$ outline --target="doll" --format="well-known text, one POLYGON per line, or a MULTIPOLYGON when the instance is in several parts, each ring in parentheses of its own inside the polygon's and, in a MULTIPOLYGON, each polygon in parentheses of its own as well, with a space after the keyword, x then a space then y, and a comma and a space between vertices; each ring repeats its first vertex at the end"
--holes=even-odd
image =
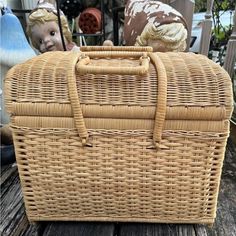
MULTIPOLYGON (((31 41, 33 46, 42 53, 50 51, 64 51, 60 32, 58 22, 58 18, 56 8, 51 4, 40 0, 37 6, 30 14, 28 18, 27 29, 27 33, 31 41)), ((69 29, 68 23, 66 18, 62 11, 59 12, 60 16, 62 28, 63 35, 66 48, 67 51, 79 51, 79 47, 72 41, 72 35, 69 29)))
POLYGON ((186 49, 187 29, 187 25, 182 15, 177 11, 170 6, 161 2, 157 1, 139 0, 128 0, 126 4, 125 11, 124 37, 126 45, 145 46, 152 46, 154 51, 159 51, 163 52, 168 51, 183 51, 186 49))

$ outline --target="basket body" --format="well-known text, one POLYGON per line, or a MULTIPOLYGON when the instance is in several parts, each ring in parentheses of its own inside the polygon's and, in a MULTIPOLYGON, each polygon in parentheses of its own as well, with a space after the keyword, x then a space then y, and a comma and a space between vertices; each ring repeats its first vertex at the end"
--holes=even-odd
MULTIPOLYGON (((6 80, 6 97, 8 110, 12 114, 11 118, 17 162, 22 183, 27 215, 30 221, 51 220, 154 222, 177 223, 213 223, 215 218, 221 171, 226 143, 229 131, 229 118, 232 111, 232 97, 231 84, 228 76, 224 70, 204 57, 186 53, 177 54, 173 53, 157 54, 165 67, 167 82, 166 110, 160 138, 155 139, 157 117, 156 110, 158 110, 157 98, 162 91, 158 81, 159 75, 150 61, 148 74, 142 75, 130 75, 82 73, 74 68, 80 57, 74 53, 56 52, 42 55, 10 70, 6 80), (70 76, 75 78, 74 83, 83 117, 78 118, 77 105, 68 81, 70 76), (85 131, 80 128, 81 123, 86 127, 85 131), (86 143, 82 141, 86 135, 86 143)), ((132 66, 137 62, 129 58, 103 58, 97 57, 90 63, 95 66, 124 65, 132 66)))

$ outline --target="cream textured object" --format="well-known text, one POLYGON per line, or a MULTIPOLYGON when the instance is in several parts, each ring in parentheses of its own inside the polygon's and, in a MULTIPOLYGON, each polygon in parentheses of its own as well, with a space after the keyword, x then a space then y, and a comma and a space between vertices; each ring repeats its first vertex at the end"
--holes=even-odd
POLYGON ((172 7, 159 1, 135 0, 128 0, 125 9, 124 37, 126 46, 152 46, 154 51, 184 51, 186 47, 186 42, 188 33, 187 29, 187 25, 185 20, 181 14, 172 7))
POLYGON ((162 25, 158 27, 156 27, 152 24, 148 23, 145 27, 140 36, 137 37, 136 41, 135 46, 152 46, 154 51, 157 51, 156 48, 160 47, 160 43, 164 44, 163 45, 163 50, 160 51, 184 51, 186 48, 187 31, 183 24, 181 23, 174 23, 162 25), (157 39, 159 41, 156 43, 157 39))
POLYGON ((27 62, 13 68, 8 72, 5 84, 7 108, 11 115, 11 126, 13 131, 16 156, 24 197, 27 215, 30 221, 51 220, 90 221, 189 223, 199 223, 212 224, 215 218, 220 179, 226 143, 229 132, 229 120, 233 105, 231 81, 227 73, 218 65, 203 56, 190 53, 152 53, 149 47, 81 47, 82 53, 64 52, 45 53, 27 62))

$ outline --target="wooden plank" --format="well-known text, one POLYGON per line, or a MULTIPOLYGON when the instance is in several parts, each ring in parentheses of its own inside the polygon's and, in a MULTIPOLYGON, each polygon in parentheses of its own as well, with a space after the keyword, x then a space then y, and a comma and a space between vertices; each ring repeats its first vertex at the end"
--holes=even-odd
POLYGON ((208 56, 209 49, 211 37, 212 29, 212 12, 213 4, 214 0, 207 0, 207 10, 206 12, 204 21, 202 23, 202 32, 201 36, 200 49, 199 53, 204 55, 207 56, 208 56))
POLYGON ((28 225, 28 221, 26 216, 25 211, 21 189, 20 182, 16 166, 12 165, 11 168, 5 168, 3 173, 1 177, 1 227, 0 229, 1 235, 8 236, 17 236, 24 232, 28 225))
POLYGON ((71 236, 79 236, 77 235, 84 236, 112 236, 114 235, 115 225, 112 223, 97 223, 77 222, 53 222, 48 224, 48 225, 45 229, 43 236, 71 236))
POLYGON ((17 168, 16 164, 13 164, 9 165, 1 166, 1 178, 0 182, 1 188, 2 189, 5 187, 3 186, 6 182, 7 183, 8 178, 12 178, 11 177, 14 172, 17 172, 17 168))
MULTIPOLYGON (((22 193, 16 164, 12 164, 14 165, 2 166, 1 171, 1 218, 0 235, 9 236, 15 236, 24 235, 25 230, 29 227, 29 223, 26 215, 25 210, 22 193)), ((32 236, 35 234, 31 234, 32 236)))
POLYGON ((16 166, 14 166, 7 169, 7 170, 2 173, 1 180, 1 199, 3 199, 6 193, 7 195, 9 190, 9 189, 16 178, 18 178, 18 174, 16 166))
POLYGON ((195 233, 196 231, 196 236, 208 236, 209 235, 208 232, 209 231, 205 225, 194 225, 195 233))
POLYGON ((196 235, 195 230, 193 225, 189 224, 152 224, 146 223, 148 224, 136 223, 122 223, 124 224, 119 224, 118 234, 116 235, 121 236, 171 236, 203 236, 201 235, 196 235))
POLYGON ((6 236, 18 236, 23 233, 24 233, 25 229, 28 227, 29 223, 25 213, 25 209, 23 205, 22 206, 19 210, 12 220, 7 221, 9 222, 9 223, 5 229, 3 235, 6 236))
POLYGON ((28 225, 27 229, 25 230, 23 234, 19 235, 22 236, 42 236, 43 232, 44 232, 45 226, 44 222, 39 222, 41 223, 35 223, 28 225))
POLYGON ((227 45, 227 49, 225 58, 224 65, 225 70, 229 73, 230 77, 233 78, 234 73, 234 69, 236 57, 236 6, 235 4, 234 20, 233 24, 234 26, 232 32, 232 33, 229 40, 227 45))

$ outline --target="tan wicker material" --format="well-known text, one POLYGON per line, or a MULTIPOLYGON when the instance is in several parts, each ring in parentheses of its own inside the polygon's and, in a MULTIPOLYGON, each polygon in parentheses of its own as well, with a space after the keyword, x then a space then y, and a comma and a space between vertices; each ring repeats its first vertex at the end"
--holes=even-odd
POLYGON ((108 51, 106 52, 113 51, 124 51, 141 52, 152 52, 153 50, 153 48, 151 47, 143 47, 129 46, 131 47, 115 46, 116 47, 112 46, 83 46, 79 48, 81 49, 80 50, 85 52, 96 51, 100 51, 98 52, 104 51, 108 51))
POLYGON ((233 106, 231 81, 227 73, 218 65, 203 56, 189 53, 153 53, 147 47, 143 50, 127 47, 100 47, 83 48, 81 53, 65 52, 45 53, 11 69, 8 73, 5 81, 6 101, 7 108, 11 115, 11 126, 13 130, 16 155, 23 191, 27 215, 30 221, 51 220, 152 222, 179 223, 199 223, 212 224, 215 218, 220 179, 226 143, 229 132, 229 121, 233 106))
POLYGON ((149 70, 149 58, 146 53, 126 52, 106 52, 106 50, 104 54, 104 52, 97 52, 87 53, 88 56, 97 57, 110 57, 114 58, 127 57, 138 57, 141 65, 134 67, 127 66, 119 67, 115 66, 103 67, 97 67, 93 65, 88 65, 92 63, 91 62, 90 58, 82 55, 80 61, 78 62, 76 67, 80 75, 81 74, 93 73, 96 74, 109 74, 130 75, 142 75, 146 74, 149 70))

